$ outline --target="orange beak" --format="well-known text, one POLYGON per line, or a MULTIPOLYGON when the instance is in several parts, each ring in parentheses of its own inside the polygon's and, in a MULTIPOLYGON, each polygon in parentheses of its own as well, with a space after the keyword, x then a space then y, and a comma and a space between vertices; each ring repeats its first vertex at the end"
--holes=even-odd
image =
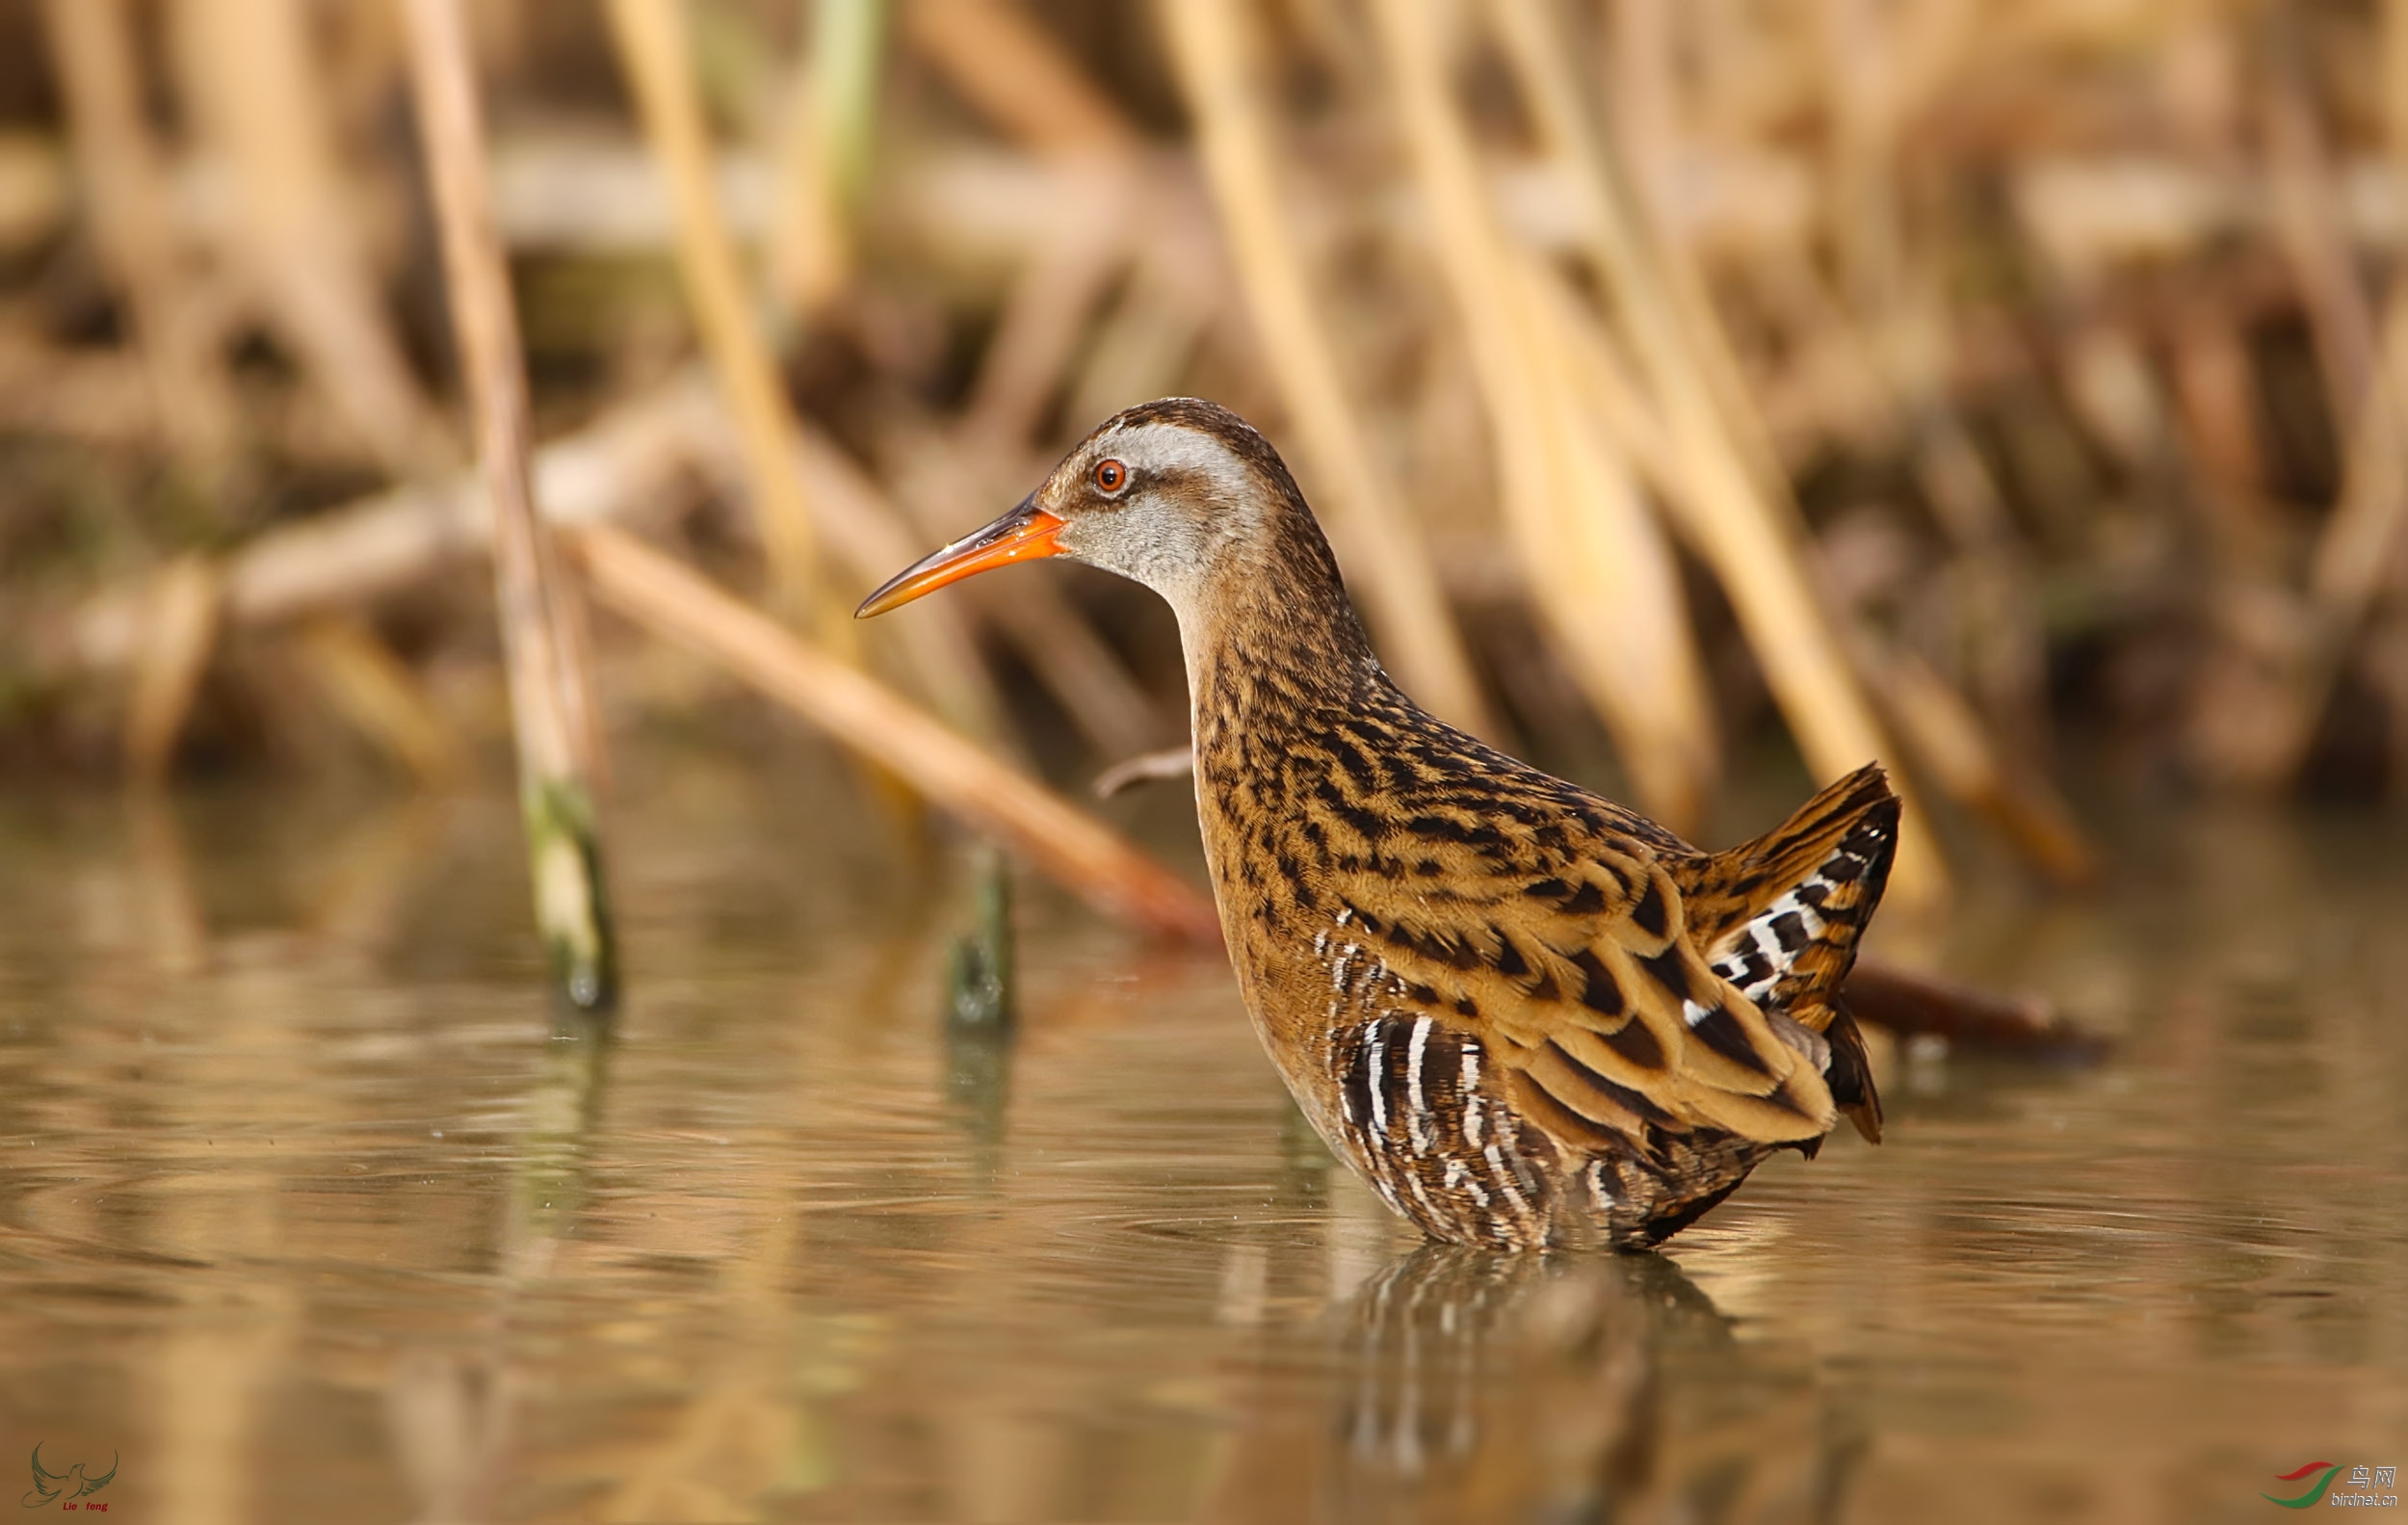
POLYGON ((855 618, 873 618, 950 584, 1001 565, 1062 554, 1056 538, 1067 521, 1034 506, 1033 499, 1025 499, 1016 508, 962 540, 941 549, 903 571, 873 592, 856 610, 855 618))

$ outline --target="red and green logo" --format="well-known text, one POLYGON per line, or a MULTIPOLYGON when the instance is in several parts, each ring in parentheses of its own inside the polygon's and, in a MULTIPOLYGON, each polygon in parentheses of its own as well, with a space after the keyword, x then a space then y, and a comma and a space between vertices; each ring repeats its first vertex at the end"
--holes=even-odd
POLYGON ((2316 1506, 2324 1498, 2335 1477, 2342 1469, 2341 1464, 2318 1460, 2310 1462, 2290 1472, 2279 1475, 2278 1481, 2296 1483, 2315 1473, 2315 1481, 2294 1497, 2286 1498, 2264 1492, 2261 1496, 2287 1509, 2304 1509, 2316 1506))

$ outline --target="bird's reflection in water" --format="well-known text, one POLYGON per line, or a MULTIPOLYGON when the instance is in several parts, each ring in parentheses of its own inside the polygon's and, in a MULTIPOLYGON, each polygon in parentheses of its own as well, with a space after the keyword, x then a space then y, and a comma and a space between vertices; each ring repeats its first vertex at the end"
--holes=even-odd
POLYGON ((1654 1254, 1510 1255, 1432 1245, 1398 1260, 1314 1326, 1270 1331, 1248 1389, 1241 1439, 1216 1496, 1211 1517, 1221 1520, 1770 1522, 1835 1518, 1850 1446, 1834 1422, 1806 1354, 1738 1338, 1727 1320, 1671 1261, 1654 1254))

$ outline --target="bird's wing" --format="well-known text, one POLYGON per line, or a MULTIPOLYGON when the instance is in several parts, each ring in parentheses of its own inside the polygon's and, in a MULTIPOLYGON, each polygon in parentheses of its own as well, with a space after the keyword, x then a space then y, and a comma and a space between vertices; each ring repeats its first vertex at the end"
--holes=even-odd
POLYGON ((1819 1068, 1775 1032, 1763 1011, 1712 969, 1688 933, 1681 891, 1655 845, 1588 829, 1589 822, 1520 808, 1501 815, 1456 811, 1401 825, 1410 853, 1373 853, 1359 872, 1335 874, 1325 884, 1348 938, 1380 960, 1404 1001, 1479 1034, 1522 1116, 1579 1156, 1618 1148, 1653 1153, 1661 1134, 1705 1127, 1767 1144, 1819 1139, 1834 1121, 1833 1100, 1819 1068))
POLYGON ((88 1476, 76 1495, 79 1498, 96 1492, 112 1481, 120 1463, 118 1454, 113 1453, 112 1467, 108 1472, 95 1479, 88 1476))
POLYGON ((65 1481, 65 1474, 48 1472, 39 1462, 38 1442, 32 1453, 32 1472, 34 1484, 34 1491, 40 1501, 46 1502, 56 1497, 60 1491, 59 1485, 65 1481))

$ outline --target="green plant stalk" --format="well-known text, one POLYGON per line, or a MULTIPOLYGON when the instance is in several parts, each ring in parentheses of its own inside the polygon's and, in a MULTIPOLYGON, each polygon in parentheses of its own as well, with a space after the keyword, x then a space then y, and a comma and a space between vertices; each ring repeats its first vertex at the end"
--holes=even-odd
POLYGON ((1009 1030, 1015 1018, 1014 948, 1009 870, 1001 853, 989 845, 979 853, 975 892, 976 926, 954 944, 948 971, 949 1022, 957 1027, 1009 1030))
POLYGON ((820 159, 834 203, 850 221, 857 216, 869 179, 879 82, 889 20, 887 0, 820 0, 815 8, 809 80, 810 102, 820 159))
POLYGON ((528 779, 522 786, 522 804, 537 926, 556 991, 566 1005, 581 1012, 608 1011, 615 1006, 618 990, 616 950, 598 829, 591 802, 583 784, 574 778, 528 779))
POLYGON ((451 315, 475 420, 482 472, 492 515, 496 602, 512 711, 537 928, 552 964, 557 997, 574 1011, 607 1012, 617 994, 597 828, 586 782, 599 764, 599 734, 575 588, 556 562, 548 529, 537 516, 529 465, 533 429, 516 314, 492 217, 484 144, 460 0, 407 0, 404 8, 419 128, 432 185, 451 315))

